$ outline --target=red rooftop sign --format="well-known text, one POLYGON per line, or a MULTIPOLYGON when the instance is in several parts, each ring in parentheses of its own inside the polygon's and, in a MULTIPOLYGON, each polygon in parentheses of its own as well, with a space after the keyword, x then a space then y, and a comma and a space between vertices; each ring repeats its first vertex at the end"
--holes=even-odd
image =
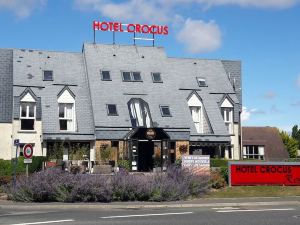
POLYGON ((276 162, 229 162, 229 184, 232 186, 243 186, 266 185, 270 185, 268 186, 275 185, 296 186, 300 186, 300 163, 276 162))
POLYGON ((93 21, 93 28, 95 32, 95 30, 108 31, 120 32, 137 33, 149 34, 158 35, 168 35, 168 26, 155 25, 135 24, 123 24, 119 22, 115 22, 93 21))

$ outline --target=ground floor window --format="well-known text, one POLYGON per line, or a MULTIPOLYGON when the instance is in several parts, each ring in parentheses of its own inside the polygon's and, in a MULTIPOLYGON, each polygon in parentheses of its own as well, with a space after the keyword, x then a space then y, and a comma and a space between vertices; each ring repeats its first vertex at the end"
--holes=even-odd
POLYGON ((243 158, 246 159, 255 159, 264 160, 265 156, 264 151, 264 146, 253 145, 249 145, 247 146, 243 146, 243 158))

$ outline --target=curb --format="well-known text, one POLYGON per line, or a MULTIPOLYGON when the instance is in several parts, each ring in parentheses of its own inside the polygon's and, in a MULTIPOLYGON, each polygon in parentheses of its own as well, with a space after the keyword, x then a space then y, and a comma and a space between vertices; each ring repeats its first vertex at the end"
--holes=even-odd
POLYGON ((71 203, 59 204, 54 203, 54 204, 33 203, 23 204, 16 204, 12 203, 4 204, 0 202, 0 209, 19 209, 28 210, 28 209, 32 210, 51 209, 82 209, 80 208, 89 209, 141 209, 164 208, 194 208, 217 207, 229 207, 252 206, 269 206, 292 205, 300 205, 300 201, 275 201, 273 202, 252 202, 230 203, 205 203, 201 204, 197 203, 170 204, 144 204, 146 205, 138 204, 125 205, 119 204, 92 204, 88 203, 84 204, 75 204, 71 203))

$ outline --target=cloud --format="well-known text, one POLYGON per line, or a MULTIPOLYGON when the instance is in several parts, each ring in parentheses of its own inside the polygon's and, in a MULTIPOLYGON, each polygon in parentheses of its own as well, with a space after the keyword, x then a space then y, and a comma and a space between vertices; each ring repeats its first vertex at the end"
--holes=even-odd
POLYGON ((267 92, 262 96, 265 98, 270 99, 274 99, 277 95, 277 93, 273 91, 269 91, 267 92))
POLYGON ((299 87, 300 89, 300 75, 298 75, 297 82, 296 83, 297 87, 299 87))
POLYGON ((300 100, 292 103, 291 102, 291 106, 296 107, 300 107, 300 100))
POLYGON ((241 121, 244 122, 249 121, 251 114, 251 112, 246 108, 248 107, 243 107, 241 115, 241 121))
POLYGON ((248 109, 248 108, 244 106, 242 110, 241 117, 241 121, 244 122, 249 121, 251 116, 255 114, 266 114, 266 112, 262 110, 256 109, 258 108, 248 109))
POLYGON ((192 2, 196 2, 200 4, 204 4, 209 7, 215 6, 230 5, 235 5, 243 7, 247 7, 266 8, 273 8, 282 9, 289 8, 297 4, 299 0, 191 0, 192 2))
POLYGON ((178 32, 177 36, 177 40, 182 43, 186 46, 188 52, 193 53, 200 53, 209 52, 213 51, 217 49, 221 46, 221 32, 217 24, 213 21, 206 23, 201 20, 193 20, 189 18, 185 22, 182 29, 178 32))
POLYGON ((13 12, 13 14, 19 18, 25 18, 31 15, 32 12, 37 9, 45 6, 47 2, 47 0, 0 0, 0 10, 7 10, 13 12))
POLYGON ((270 112, 273 113, 280 113, 282 112, 278 109, 277 105, 272 105, 270 109, 270 112))
POLYGON ((91 10, 100 12, 102 16, 108 17, 108 18, 122 22, 137 22, 160 23, 167 23, 172 20, 173 16, 176 16, 171 14, 171 8, 166 6, 162 6, 162 4, 158 1, 136 0, 131 0, 119 2, 118 1, 100 0, 75 0, 75 5, 77 9, 84 10, 91 10))

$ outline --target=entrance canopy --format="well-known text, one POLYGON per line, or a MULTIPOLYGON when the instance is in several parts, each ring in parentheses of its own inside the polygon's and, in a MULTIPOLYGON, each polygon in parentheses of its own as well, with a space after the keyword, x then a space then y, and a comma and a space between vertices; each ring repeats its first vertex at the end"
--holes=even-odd
POLYGON ((161 128, 150 128, 138 127, 140 128, 135 128, 133 131, 129 132, 126 138, 128 139, 147 140, 169 140, 170 138, 168 134, 161 128))

